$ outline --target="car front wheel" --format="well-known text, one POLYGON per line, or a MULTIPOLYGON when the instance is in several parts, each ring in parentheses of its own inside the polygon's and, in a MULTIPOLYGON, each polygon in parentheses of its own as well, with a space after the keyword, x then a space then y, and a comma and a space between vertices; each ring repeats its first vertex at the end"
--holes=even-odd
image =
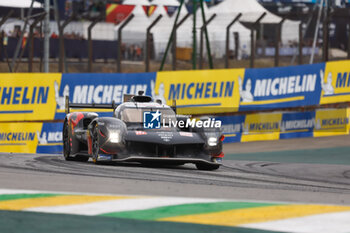
POLYGON ((79 161, 84 162, 88 161, 89 157, 81 155, 77 155, 74 157, 71 156, 71 138, 69 135, 69 126, 67 121, 64 122, 63 133, 63 154, 66 161, 79 161))
POLYGON ((68 122, 66 121, 64 122, 63 131, 63 153, 65 160, 70 161, 74 160, 74 158, 70 156, 71 150, 70 138, 69 133, 68 122))

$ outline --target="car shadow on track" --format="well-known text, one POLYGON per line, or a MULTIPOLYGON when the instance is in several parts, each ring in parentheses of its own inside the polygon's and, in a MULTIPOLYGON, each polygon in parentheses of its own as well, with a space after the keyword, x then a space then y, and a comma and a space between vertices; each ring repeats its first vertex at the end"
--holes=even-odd
MULTIPOLYGON (((194 167, 188 166, 189 165, 185 166, 184 164, 172 164, 154 163, 155 162, 150 163, 146 163, 128 162, 101 162, 97 164, 94 164, 93 162, 89 160, 87 163, 90 164, 100 166, 107 166, 124 167, 128 167, 151 168, 160 168, 165 169, 184 170, 198 170, 194 167)), ((81 162, 84 163, 86 164, 86 162, 81 162)))

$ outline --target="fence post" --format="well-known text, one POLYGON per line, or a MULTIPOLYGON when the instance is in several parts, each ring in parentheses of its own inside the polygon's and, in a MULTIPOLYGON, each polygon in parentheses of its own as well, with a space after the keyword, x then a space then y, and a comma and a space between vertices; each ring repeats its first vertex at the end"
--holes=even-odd
POLYGON ((96 19, 89 25, 88 30, 88 72, 90 72, 91 73, 93 69, 93 49, 92 34, 92 30, 95 25, 100 21, 100 18, 96 19))
POLYGON ((167 46, 162 60, 161 65, 159 69, 159 71, 161 71, 163 70, 167 55, 168 52, 172 41, 174 36, 175 30, 178 20, 181 10, 185 0, 181 0, 180 6, 179 6, 178 10, 173 26, 171 34, 167 44, 167 46))
POLYGON ((59 26, 59 61, 59 72, 62 73, 63 71, 64 61, 65 53, 64 36, 64 30, 67 25, 71 22, 72 22, 75 15, 73 15, 65 21, 64 22, 63 24, 59 26))
POLYGON ((237 22, 242 15, 242 13, 239 13, 234 19, 226 28, 226 47, 225 51, 226 49, 225 56, 225 68, 229 68, 229 48, 230 36, 229 32, 230 34, 230 29, 234 24, 235 23, 237 22))
POLYGON ((119 28, 118 31, 118 40, 117 63, 117 72, 120 73, 122 72, 121 61, 122 53, 121 55, 122 39, 122 29, 134 18, 134 14, 131 14, 122 24, 119 28))
POLYGON ((39 22, 43 20, 46 15, 46 13, 43 13, 43 15, 36 19, 30 26, 29 41, 29 45, 28 50, 29 48, 28 65, 28 72, 33 72, 33 57, 34 43, 33 33, 34 29, 39 22))
POLYGON ((202 19, 204 26, 204 31, 206 39, 206 43, 208 59, 209 63, 209 68, 212 69, 214 68, 213 64, 211 51, 209 37, 207 28, 207 24, 210 22, 206 23, 206 21, 204 9, 203 0, 200 0, 201 10, 202 15, 202 19))
POLYGON ((325 18, 323 22, 323 61, 326 62, 329 60, 329 19, 330 15, 329 14, 328 9, 326 9, 326 13, 325 18))
POLYGON ((149 72, 150 60, 151 49, 149 48, 151 47, 150 40, 150 32, 152 28, 156 25, 163 16, 161 15, 159 15, 151 24, 147 29, 146 34, 146 45, 145 62, 145 71, 148 72, 149 72))
POLYGON ((280 55, 279 53, 281 37, 281 29, 284 22, 286 18, 283 18, 277 25, 276 35, 275 42, 275 53, 274 66, 277 67, 279 66, 279 55, 280 55))
POLYGON ((250 67, 253 68, 254 68, 255 56, 255 44, 256 44, 255 40, 255 36, 254 27, 256 27, 265 16, 268 13, 264 12, 254 23, 251 28, 251 50, 250 63, 250 67))
POLYGON ((302 21, 299 25, 299 46, 298 44, 299 52, 298 61, 299 65, 302 65, 303 63, 303 25, 302 21))
MULTIPOLYGON (((203 36, 205 29, 210 22, 216 17, 216 14, 213 14, 203 25, 200 30, 200 51, 199 64, 199 68, 202 69, 203 67, 203 36)), ((207 51, 208 53, 211 51, 207 51)), ((212 67, 213 66, 209 67, 212 68, 212 67)))
POLYGON ((176 70, 177 63, 176 59, 177 53, 176 48, 177 50, 177 30, 187 19, 191 14, 189 12, 177 25, 176 23, 175 31, 174 31, 172 44, 173 48, 172 47, 173 51, 172 64, 172 69, 175 70, 176 70))

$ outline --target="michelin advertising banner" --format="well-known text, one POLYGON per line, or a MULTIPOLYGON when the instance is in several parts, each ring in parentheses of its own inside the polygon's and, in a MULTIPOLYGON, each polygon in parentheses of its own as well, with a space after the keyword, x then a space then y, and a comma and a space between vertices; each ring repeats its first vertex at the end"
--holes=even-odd
MULTIPOLYGON (((290 108, 350 102, 350 61, 339 61, 310 65, 288 67, 256 69, 241 69, 186 71, 131 74, 0 74, 0 152, 47 153, 54 153, 62 151, 62 121, 65 116, 65 96, 69 96, 70 102, 77 103, 110 103, 114 100, 117 104, 122 102, 124 94, 136 94, 141 91, 169 105, 176 99, 178 113, 191 115, 233 113, 240 114, 233 116, 220 116, 226 137, 225 142, 241 142, 261 140, 274 140, 297 137, 318 137, 345 134, 349 133, 349 109, 324 109, 307 112, 281 112, 282 110, 290 108), (278 108, 280 112, 264 113, 258 113, 262 110, 273 110, 278 108)), ((112 116, 112 110, 96 110, 100 116, 112 116)), ((72 111, 84 111, 84 109, 78 109, 72 111)))
POLYGON ((56 102, 57 88, 59 87, 61 80, 61 74, 0 74, 0 122, 9 121, 29 121, 52 120, 54 119, 56 108, 56 102))
MULTIPOLYGON (((145 91, 145 95, 152 95, 151 87, 155 85, 156 73, 143 73, 139 74, 0 74, 0 122, 27 121, 48 121, 65 119, 65 96, 69 96, 70 102, 79 103, 112 103, 112 99, 117 103, 121 103, 124 94, 136 94, 141 90, 145 91)), ((112 114, 111 110, 101 111, 102 115, 112 114)))
POLYGON ((325 67, 325 71, 321 73, 322 77, 321 88, 322 86, 322 91, 320 100, 320 104, 327 104, 345 102, 350 102, 350 61, 339 61, 337 62, 330 62, 326 63, 325 67))
MULTIPOLYGON (((55 119, 64 119, 65 115, 65 96, 69 95, 70 102, 74 103, 89 104, 95 103, 98 104, 110 104, 113 100, 119 105, 123 100, 123 94, 131 94, 136 95, 140 91, 144 91, 146 95, 152 96, 153 89, 150 88, 155 86, 156 73, 141 73, 139 74, 63 74, 60 86, 55 93, 56 93, 57 110, 55 115, 55 119)), ((112 110, 111 109, 103 111, 99 110, 98 109, 100 116, 112 116, 112 110)), ((82 111, 80 108, 78 111, 82 111)))
MULTIPOLYGON (((350 61, 339 61, 310 65, 275 68, 185 71, 131 74, 0 74, 0 122, 27 121, 41 121, 60 120, 64 119, 65 95, 69 96, 70 102, 77 103, 110 103, 114 100, 117 104, 122 102, 123 94, 137 94, 140 90, 170 106, 175 99, 180 114, 207 114, 230 113, 240 111, 255 111, 310 106, 316 106, 320 104, 330 104, 350 101, 350 61)), ((112 115, 111 110, 99 111, 101 116, 112 115)))
POLYGON ((21 123, 0 123, 0 152, 27 153, 61 153, 63 148, 62 139, 62 131, 63 123, 51 123, 23 122, 21 123))
POLYGON ((180 114, 203 114, 229 112, 238 112, 240 97, 238 93, 239 89, 238 82, 238 77, 244 77, 244 69, 229 69, 227 70, 216 70, 194 71, 161 72, 157 73, 156 83, 154 92, 152 96, 157 99, 161 99, 163 103, 172 104, 172 100, 176 100, 177 108, 180 114))
POLYGON ((246 69, 245 71, 244 80, 239 79, 239 93, 241 98, 239 111, 275 109, 278 108, 289 108, 303 106, 311 106, 319 104, 321 91, 321 85, 323 77, 324 64, 318 64, 314 65, 308 65, 291 67, 256 69, 246 69))
POLYGON ((222 121, 222 127, 225 138, 224 143, 234 142, 263 141, 268 140, 276 140, 292 138, 315 137, 319 137, 341 135, 345 135, 349 134, 349 130, 350 108, 341 108, 339 109, 320 109, 315 111, 297 112, 282 112, 260 113, 248 114, 232 116, 216 116, 216 119, 222 121))

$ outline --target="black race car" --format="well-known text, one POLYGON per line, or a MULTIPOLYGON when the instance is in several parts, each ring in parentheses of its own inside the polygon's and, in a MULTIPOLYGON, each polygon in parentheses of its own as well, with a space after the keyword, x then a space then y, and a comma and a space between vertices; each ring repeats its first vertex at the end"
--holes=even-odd
POLYGON ((63 153, 66 160, 73 161, 87 161, 91 157, 94 163, 115 162, 137 162, 147 164, 155 164, 180 165, 187 163, 194 163, 199 170, 214 170, 220 167, 224 155, 222 151, 222 142, 224 137, 219 126, 214 124, 211 118, 191 119, 185 116, 177 116, 175 112, 176 108, 165 105, 152 101, 152 98, 139 93, 139 95, 131 97, 129 101, 123 103, 117 106, 114 103, 110 105, 102 104, 71 104, 66 97, 66 116, 64 121, 63 134, 63 153), (69 113, 71 108, 97 108, 113 109, 114 117, 99 117, 97 113, 89 112, 75 112, 69 113))

